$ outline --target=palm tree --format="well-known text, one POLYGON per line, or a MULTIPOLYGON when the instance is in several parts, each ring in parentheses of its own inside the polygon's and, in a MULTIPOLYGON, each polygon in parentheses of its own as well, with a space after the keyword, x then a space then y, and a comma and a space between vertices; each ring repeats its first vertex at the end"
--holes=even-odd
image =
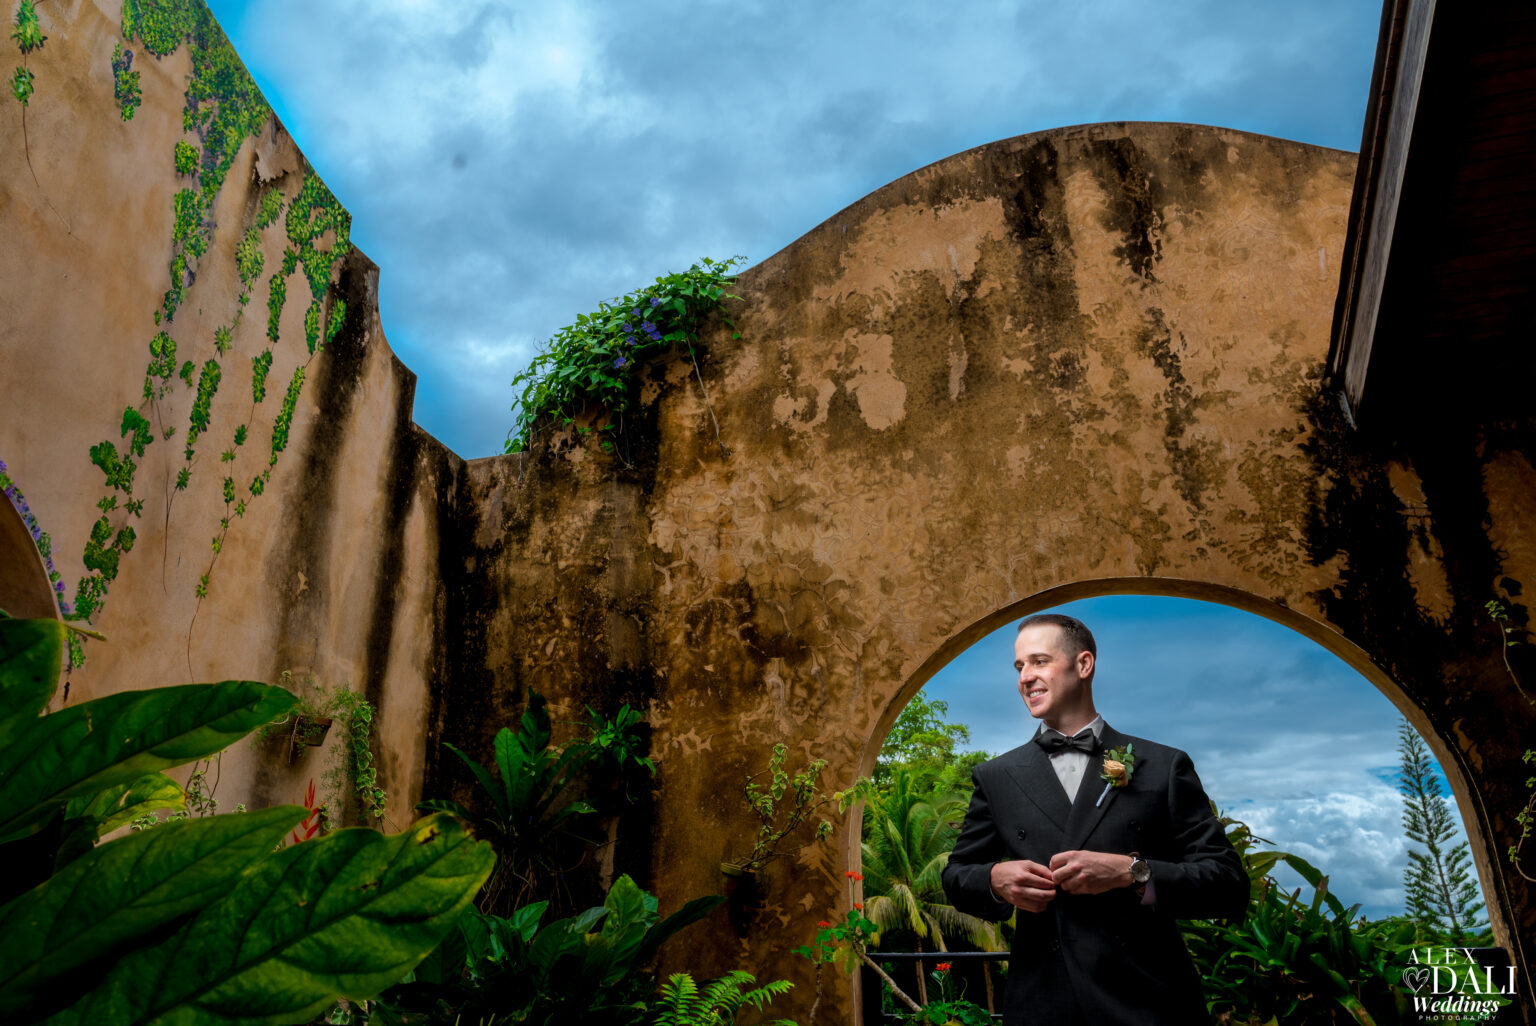
MULTIPOLYGON (((1000 925, 956 910, 943 893, 941 877, 966 809, 966 799, 954 794, 934 795, 919 792, 910 773, 901 767, 893 770, 887 787, 871 795, 865 813, 870 826, 862 848, 866 916, 884 933, 894 930, 914 934, 918 951, 923 951, 926 940, 937 950, 949 951, 949 938, 960 938, 982 951, 1007 950, 1000 925)), ((918 968, 920 1000, 926 1004, 925 972, 918 968)))

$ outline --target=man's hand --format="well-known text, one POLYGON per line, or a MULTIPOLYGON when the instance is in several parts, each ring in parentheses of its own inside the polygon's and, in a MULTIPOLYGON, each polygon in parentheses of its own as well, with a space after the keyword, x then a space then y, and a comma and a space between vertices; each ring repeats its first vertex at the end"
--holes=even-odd
POLYGON ((1050 876, 1055 885, 1070 894, 1091 895, 1130 886, 1133 882, 1130 872, 1131 859, 1129 855, 1076 850, 1058 853, 1050 861, 1050 876))
POLYGON ((999 899, 1026 911, 1037 913, 1043 911, 1056 894, 1056 884, 1049 869, 1035 862, 1026 859, 995 863, 990 870, 990 883, 993 894, 999 899))

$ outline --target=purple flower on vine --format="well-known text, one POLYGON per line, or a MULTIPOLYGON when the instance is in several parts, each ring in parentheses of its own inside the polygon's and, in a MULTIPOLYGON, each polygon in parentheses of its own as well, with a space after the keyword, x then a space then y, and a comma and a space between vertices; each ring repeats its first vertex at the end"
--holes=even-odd
POLYGON ((72 613, 72 609, 70 603, 66 601, 60 601, 60 607, 61 613, 66 616, 68 616, 72 613))
POLYGON ((656 325, 652 322, 646 321, 641 324, 641 330, 648 333, 652 333, 656 331, 656 325))
POLYGON ((621 368, 626 365, 627 361, 622 355, 613 360, 613 364, 614 368, 621 368))
POLYGON ((633 335, 626 336, 626 345, 633 346, 637 343, 633 335))
POLYGON ((652 309, 660 305, 661 300, 653 296, 650 300, 650 305, 652 309))
POLYGON ((65 584, 61 581, 55 583, 54 588, 55 591, 60 594, 63 594, 65 590, 65 584))
POLYGON ((0 459, 0 473, 6 472, 8 468, 4 461, 0 459))

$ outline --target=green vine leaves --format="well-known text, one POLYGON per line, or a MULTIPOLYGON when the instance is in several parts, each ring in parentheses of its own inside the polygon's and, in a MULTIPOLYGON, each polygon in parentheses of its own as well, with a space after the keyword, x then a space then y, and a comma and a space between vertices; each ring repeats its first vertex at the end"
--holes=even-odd
POLYGON ((10 80, 11 90, 16 100, 24 106, 28 105, 35 88, 35 74, 26 66, 26 56, 42 48, 47 37, 43 35, 38 19, 34 0, 21 0, 14 15, 11 37, 16 43, 24 61, 14 69, 10 80))
MULTIPOLYGON (((512 382, 516 395, 513 406, 514 424, 504 448, 508 454, 528 450, 538 429, 571 424, 576 417, 593 407, 621 417, 632 401, 635 370, 649 358, 683 346, 698 365, 693 351, 703 324, 725 301, 739 298, 728 291, 738 277, 730 269, 746 258, 737 256, 720 262, 706 257, 685 271, 658 277, 653 285, 606 302, 559 331, 512 382)), ((612 433, 618 424, 609 421, 597 430, 612 433)), ((602 448, 612 449, 612 437, 603 439, 602 448)))
MULTIPOLYGON (((173 183, 167 193, 172 219, 167 288, 152 316, 157 329, 150 342, 140 403, 125 409, 116 434, 90 448, 107 490, 82 556, 85 571, 77 585, 71 619, 94 621, 137 536, 132 520, 143 516, 145 498, 135 493, 135 477, 150 444, 181 432, 181 456, 163 509, 168 538, 176 495, 200 487, 199 452, 217 432, 218 475, 206 475, 208 487, 224 504, 193 592, 198 600, 206 597, 230 528, 263 492, 289 441, 308 367, 335 337, 346 315, 345 304, 332 290, 338 262, 350 249, 350 218, 309 165, 260 192, 233 238, 221 233, 212 212, 240 148, 267 125, 272 112, 205 5, 197 0, 125 0, 122 6, 123 37, 113 52, 114 97, 127 121, 138 104, 137 73, 130 70, 134 42, 158 60, 186 45, 192 57, 180 138, 168 156, 173 183), (175 320, 194 290, 200 264, 217 243, 232 248, 238 298, 222 324, 181 331, 175 320), (245 452, 277 353, 287 351, 280 374, 290 375, 280 408, 270 413, 271 441, 258 466, 243 467, 245 452), (288 279, 302 268, 309 287, 303 350, 279 350, 288 279), (268 267, 269 314, 260 354, 225 358, 257 332, 239 329, 244 309, 268 267), (226 426, 217 421, 238 415, 227 379, 250 362, 249 404, 240 422, 226 426)), ((32 0, 24 0, 13 38, 38 38, 32 0)), ((71 666, 83 665, 85 645, 78 635, 70 637, 71 666)), ((203 297, 198 303, 201 320, 220 316, 203 297)))

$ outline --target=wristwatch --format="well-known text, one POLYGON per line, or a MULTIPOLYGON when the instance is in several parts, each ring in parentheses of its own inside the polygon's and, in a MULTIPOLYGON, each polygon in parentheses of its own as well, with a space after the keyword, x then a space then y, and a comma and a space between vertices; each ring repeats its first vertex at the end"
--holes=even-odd
POLYGON ((1134 885, 1139 886, 1144 885, 1149 881, 1151 872, 1150 864, 1137 853, 1133 851, 1130 855, 1132 861, 1130 867, 1130 872, 1134 885))

